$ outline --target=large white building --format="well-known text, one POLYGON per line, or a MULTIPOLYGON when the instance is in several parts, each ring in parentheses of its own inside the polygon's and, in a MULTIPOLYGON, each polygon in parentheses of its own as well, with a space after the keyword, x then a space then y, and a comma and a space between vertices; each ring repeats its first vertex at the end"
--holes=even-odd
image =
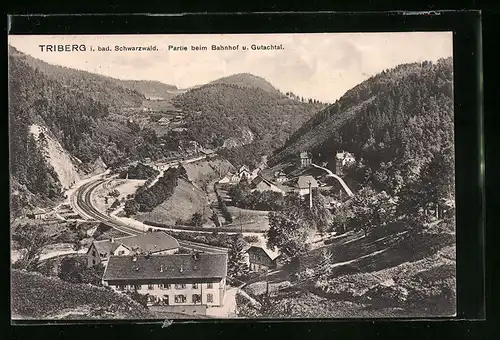
POLYGON ((226 289, 227 263, 227 254, 194 253, 194 254, 158 255, 145 255, 111 256, 106 267, 102 280, 103 284, 119 292, 135 291, 148 296, 148 305, 177 306, 201 305, 210 306, 222 306, 226 289))

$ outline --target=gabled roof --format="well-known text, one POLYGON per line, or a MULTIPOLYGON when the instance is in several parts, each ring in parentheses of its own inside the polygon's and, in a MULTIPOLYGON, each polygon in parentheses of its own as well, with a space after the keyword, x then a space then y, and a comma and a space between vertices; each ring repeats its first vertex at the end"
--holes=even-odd
POLYGON ((300 158, 310 158, 311 156, 310 152, 305 151, 300 153, 300 158))
POLYGON ((198 255, 198 259, 195 259, 193 255, 189 254, 161 255, 150 255, 152 256, 139 255, 135 256, 136 262, 133 256, 111 256, 108 262, 105 272, 103 276, 103 280, 133 280, 156 279, 169 279, 224 278, 227 274, 227 254, 209 254, 203 253, 198 255))
POLYGON ((131 236, 117 239, 115 241, 121 244, 130 249, 134 247, 138 247, 141 251, 146 252, 156 252, 179 248, 179 244, 177 240, 163 231, 159 231, 155 232, 151 232, 135 236, 131 236))
POLYGON ((243 165, 239 168, 238 172, 240 172, 245 171, 250 172, 249 168, 247 166, 243 165))
POLYGON ((95 247, 99 254, 104 254, 108 255, 115 251, 120 245, 120 244, 116 242, 112 242, 111 240, 103 240, 101 241, 94 241, 93 243, 95 247))
POLYGON ((253 245, 249 247, 248 247, 246 251, 244 252, 248 253, 250 251, 259 249, 263 250, 270 259, 273 260, 279 257, 280 256, 279 252, 277 252, 266 247, 261 245, 253 245))
POLYGON ((309 183, 311 183, 311 187, 318 187, 318 183, 315 178, 309 175, 305 175, 307 176, 299 176, 296 183, 297 183, 297 187, 302 188, 307 188, 309 187, 309 183))
POLYGON ((44 214, 47 212, 44 209, 37 207, 32 210, 32 214, 44 214))

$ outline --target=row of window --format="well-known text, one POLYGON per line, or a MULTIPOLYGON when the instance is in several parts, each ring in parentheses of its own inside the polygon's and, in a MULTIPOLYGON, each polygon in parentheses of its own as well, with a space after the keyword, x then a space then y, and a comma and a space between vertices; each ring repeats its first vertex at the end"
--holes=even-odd
MULTIPOLYGON (((117 285, 118 289, 121 290, 133 289, 138 290, 142 289, 142 285, 117 285)), ((164 289, 171 289, 172 284, 156 284, 157 288, 164 289)), ((187 284, 175 284, 174 287, 178 290, 187 288, 187 284)), ((199 283, 194 283, 191 285, 193 290, 194 289, 198 289, 199 287, 199 283)), ((154 284, 148 284, 147 287, 148 290, 152 290, 156 287, 155 286, 154 284)), ((213 287, 213 283, 207 283, 207 289, 212 289, 213 287)))
MULTIPOLYGON (((149 295, 148 298, 149 302, 154 303, 161 303, 161 302, 166 305, 170 303, 169 299, 169 295, 164 295, 163 298, 158 297, 153 295, 149 295)), ((174 295, 174 302, 177 303, 186 303, 187 301, 187 296, 184 294, 174 295)), ((201 295, 199 294, 192 294, 191 301, 193 304, 200 303, 202 302, 201 295)), ((206 302, 209 303, 213 303, 213 294, 209 293, 206 296, 206 302)))

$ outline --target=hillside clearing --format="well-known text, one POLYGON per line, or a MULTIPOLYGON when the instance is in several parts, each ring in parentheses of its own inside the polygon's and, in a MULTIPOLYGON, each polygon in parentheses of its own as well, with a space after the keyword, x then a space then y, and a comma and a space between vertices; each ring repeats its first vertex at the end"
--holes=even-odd
POLYGON ((211 216, 211 211, 208 205, 206 194, 201 189, 197 188, 191 183, 183 179, 179 179, 177 187, 175 188, 172 196, 164 202, 156 207, 152 212, 142 213, 136 217, 141 221, 147 221, 174 225, 177 221, 181 221, 185 222, 190 220, 195 212, 201 213, 205 212, 204 216, 207 218, 211 216))

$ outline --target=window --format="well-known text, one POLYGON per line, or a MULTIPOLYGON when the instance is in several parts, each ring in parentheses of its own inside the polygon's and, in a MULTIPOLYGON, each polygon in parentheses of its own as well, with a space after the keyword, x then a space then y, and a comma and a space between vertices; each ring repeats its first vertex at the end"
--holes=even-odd
POLYGON ((118 290, 121 290, 122 291, 126 289, 126 285, 119 285, 117 286, 118 290))
POLYGON ((136 290, 140 290, 142 287, 142 285, 134 285, 134 289, 136 290))
POLYGON ((175 295, 175 303, 185 303, 186 301, 186 295, 182 295, 182 294, 180 295, 175 295))
POLYGON ((193 283, 192 286, 193 289, 198 289, 198 283, 193 283))
POLYGON ((148 284, 148 290, 153 290, 154 289, 154 285, 152 284, 148 284))
POLYGON ((171 284, 163 283, 165 284, 161 284, 159 285, 161 289, 169 289, 171 288, 171 284))
POLYGON ((126 252, 122 250, 123 251, 119 251, 118 254, 118 255, 122 255, 126 252))
POLYGON ((92 260, 93 265, 97 264, 96 263, 96 260, 94 260, 96 259, 92 260))
POLYGON ((193 294, 192 297, 192 303, 201 303, 201 295, 199 294, 193 294))
POLYGON ((94 249, 92 252, 92 256, 95 257, 96 256, 96 252, 94 249))
POLYGON ((212 289, 213 287, 213 283, 207 283, 207 287, 208 289, 212 289))
POLYGON ((186 288, 186 284, 175 284, 175 289, 184 289, 186 288))
POLYGON ((213 302, 213 294, 209 294, 211 293, 207 294, 207 302, 213 302))

